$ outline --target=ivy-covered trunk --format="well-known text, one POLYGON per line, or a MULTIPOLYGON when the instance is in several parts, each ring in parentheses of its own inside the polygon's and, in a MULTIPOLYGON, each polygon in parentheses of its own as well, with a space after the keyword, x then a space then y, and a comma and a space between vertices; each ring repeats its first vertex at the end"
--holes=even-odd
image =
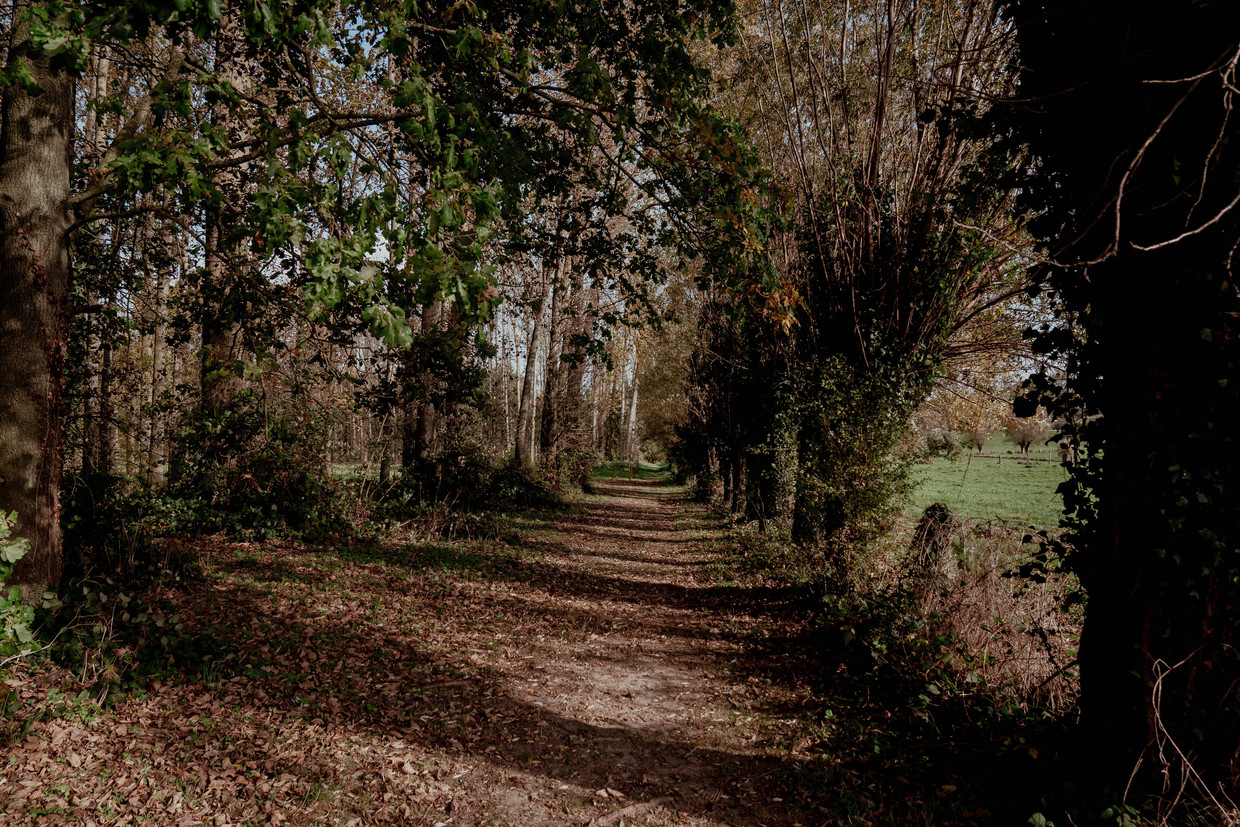
MULTIPOLYGON (((1232 380, 1240 370, 1239 302, 1227 287, 1221 270, 1184 271, 1182 250, 1157 257, 1120 256, 1112 267, 1094 269, 1092 279, 1114 286, 1145 283, 1145 311, 1128 307, 1093 310, 1096 339, 1088 347, 1100 391, 1090 397, 1102 414, 1083 434, 1088 446, 1101 445, 1080 473, 1082 484, 1093 485, 1097 516, 1086 515, 1079 568, 1089 603, 1081 644, 1082 716, 1088 743, 1106 746, 1095 766, 1107 767, 1107 785, 1127 784, 1139 762, 1151 769, 1168 764, 1173 777, 1196 772, 1211 786, 1224 781, 1231 796, 1240 790, 1240 660, 1237 650, 1240 625, 1240 505, 1240 448, 1232 431, 1240 408, 1240 391, 1232 380), (1173 285, 1172 295, 1160 294, 1157 285, 1173 285)), ((1143 772, 1143 781, 1161 784, 1160 776, 1143 772)))
POLYGON ((1240 532, 1240 382, 1240 296, 1235 287, 1240 221, 1236 195, 1240 172, 1235 116, 1240 7, 1234 3, 1167 2, 1157 15, 1135 13, 1121 0, 1011 0, 1021 48, 1022 97, 1045 103, 1021 112, 1021 132, 1039 162, 1036 174, 1026 180, 1022 197, 1040 213, 1030 230, 1047 241, 1058 266, 1046 272, 1065 323, 1044 329, 1038 348, 1061 356, 1069 368, 1067 388, 1043 381, 1044 398, 1077 424, 1078 456, 1064 500, 1077 536, 1066 563, 1079 572, 1087 601, 1080 653, 1084 766, 1108 792, 1234 799, 1240 791, 1240 532))
MULTIPOLYGON (((25 60, 42 94, 30 94, 15 84, 6 90, 0 117, 0 424, 0 511, 18 513, 15 534, 30 541, 30 549, 13 574, 13 582, 28 585, 33 593, 59 582, 62 565, 59 496, 63 464, 63 374, 66 344, 66 304, 70 273, 70 177, 73 130, 73 81, 66 73, 51 70, 48 61, 31 47, 27 25, 18 22, 9 53, 10 65, 25 60)), ((14 17, 20 21, 25 7, 20 3, 14 17)))

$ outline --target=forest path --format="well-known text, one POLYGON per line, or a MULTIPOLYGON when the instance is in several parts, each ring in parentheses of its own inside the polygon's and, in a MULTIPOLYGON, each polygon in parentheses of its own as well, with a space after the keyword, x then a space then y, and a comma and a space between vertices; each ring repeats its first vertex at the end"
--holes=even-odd
MULTIPOLYGON (((721 561, 727 548, 719 522, 663 484, 607 480, 575 511, 483 525, 467 521, 456 528, 475 539, 332 549, 284 542, 240 543, 209 537, 192 547, 205 577, 147 596, 187 619, 219 653, 194 676, 149 681, 101 716, 74 700, 35 721, 12 748, 0 782, 0 822, 7 824, 278 824, 541 825, 810 825, 822 820, 799 803, 815 796, 792 751, 810 742, 788 709, 798 690, 781 681, 781 624, 764 613, 772 595, 730 583, 721 561)), ((91 677, 38 669, 8 682, 33 704, 52 687, 91 677)))
POLYGON ((492 786, 490 796, 508 812, 503 823, 522 824, 776 825, 796 823, 775 784, 786 775, 784 764, 771 748, 769 724, 753 707, 755 684, 724 670, 743 656, 740 628, 755 621, 744 612, 735 589, 714 585, 706 571, 718 558, 718 531, 697 507, 676 496, 673 489, 650 482, 600 481, 583 514, 563 520, 544 540, 543 577, 534 582, 545 630, 514 644, 501 668, 512 693, 544 713, 533 738, 525 739, 529 766, 509 775, 509 786, 492 786))

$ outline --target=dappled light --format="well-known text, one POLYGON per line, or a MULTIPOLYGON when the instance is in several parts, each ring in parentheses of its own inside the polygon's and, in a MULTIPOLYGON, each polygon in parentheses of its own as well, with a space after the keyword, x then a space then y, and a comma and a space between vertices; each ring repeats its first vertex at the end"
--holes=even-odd
POLYGON ((1240 2, 1167 0, 1152 9, 1116 0, 577 0, 295 0, 17 0, 0 5, 0 822, 6 824, 344 825, 639 827, 1028 824, 1032 827, 1240 824, 1240 207, 1236 105, 1240 89, 1240 2))

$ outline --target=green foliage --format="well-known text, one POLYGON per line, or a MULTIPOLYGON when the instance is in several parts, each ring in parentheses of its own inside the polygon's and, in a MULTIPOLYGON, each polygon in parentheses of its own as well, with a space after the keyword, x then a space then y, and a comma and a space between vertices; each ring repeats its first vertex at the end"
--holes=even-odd
POLYGON ((0 660, 35 648, 31 627, 34 615, 33 607, 23 600, 23 590, 17 586, 7 586, 7 582, 13 571, 16 563, 27 553, 30 544, 24 538, 11 536, 12 527, 16 520, 16 513, 7 514, 0 510, 0 660))
POLYGON ((352 528, 339 488, 327 472, 319 445, 321 434, 314 425, 285 418, 266 417, 260 399, 251 391, 241 391, 226 410, 216 413, 199 410, 190 415, 177 439, 167 496, 186 504, 185 526, 204 533, 219 531, 259 538, 286 532, 310 540, 344 539, 352 528))
POLYGON ((65 547, 65 573, 70 579, 92 573, 104 573, 126 579, 189 573, 184 567, 189 562, 162 550, 161 542, 167 538, 192 532, 196 527, 197 503, 165 490, 136 485, 116 477, 67 474, 62 481, 62 528, 65 547))
POLYGON ((591 480, 596 470, 602 463, 604 458, 601 452, 593 448, 579 448, 559 453, 556 458, 556 481, 559 483, 557 487, 561 489, 568 483, 587 493, 591 493, 591 480))
POLYGON ((66 572, 69 577, 103 574, 126 581, 192 574, 192 560, 171 553, 167 538, 222 531, 255 539, 282 534, 315 541, 346 539, 353 531, 341 489, 326 473, 317 447, 315 430, 284 419, 264 419, 251 394, 243 392, 226 412, 211 416, 199 410, 189 418, 177 441, 169 486, 150 487, 115 477, 66 474, 62 489, 62 523, 66 552, 66 572))
POLYGON ((1029 333, 1036 351, 1058 368, 1031 379, 1017 414, 1032 415, 1039 403, 1067 422, 1066 436, 1077 452, 1063 491, 1071 544, 1063 565, 1078 574, 1088 599, 1081 663, 1084 741, 1095 785, 1214 800, 1221 788, 1231 800, 1240 786, 1235 746, 1240 740, 1240 656, 1240 447, 1233 428, 1240 405, 1240 344, 1234 262, 1240 215, 1233 208, 1240 167, 1240 145, 1231 138, 1233 91, 1231 64, 1240 12, 1235 4, 1176 0, 1155 16, 1125 17, 1119 4, 1069 0, 1052 9, 1043 3, 1009 0, 1006 7, 1018 25, 1022 97, 1048 102, 1036 111, 1015 107, 1005 127, 1038 163, 1019 162, 1021 198, 1035 217, 1028 229, 1047 246, 1040 287, 1055 298, 1057 320, 1029 333))
POLYGON ((859 552, 889 528, 891 518, 897 513, 901 497, 909 490, 910 458, 898 451, 912 410, 920 401, 922 389, 894 367, 885 370, 876 365, 867 371, 856 370, 839 357, 808 367, 800 378, 798 409, 800 451, 796 514, 792 532, 797 541, 820 548, 827 558, 848 571, 848 555, 859 552))
POLYGON ((960 439, 954 432, 946 429, 934 429, 927 434, 925 441, 927 454, 931 457, 941 457, 954 461, 962 456, 964 448, 960 439))
POLYGON ((495 508, 508 509, 527 508, 536 509, 560 507, 564 504, 564 500, 538 469, 523 468, 518 462, 507 462, 494 470, 490 476, 488 501, 495 508))
POLYGON ((1063 514, 1063 502, 1057 488, 1067 479, 1067 472, 1059 462, 1043 461, 1022 462, 1016 454, 1002 458, 970 456, 967 461, 954 462, 939 457, 913 467, 909 475, 913 486, 910 514, 914 514, 934 502, 943 502, 956 512, 978 521, 997 519, 1011 522, 1025 527, 1056 528, 1063 514))
POLYGON ((45 654, 55 662, 80 674, 88 684, 91 696, 101 702, 109 698, 115 700, 125 693, 143 688, 150 677, 176 677, 187 668, 196 669, 205 660, 218 658, 220 653, 210 639, 190 630, 170 602, 147 599, 108 578, 82 578, 65 587, 56 601, 49 601, 37 614, 39 638, 46 641, 45 654))
POLYGON ((459 447, 434 461, 407 470, 373 508, 372 519, 380 524, 410 520, 447 512, 459 515, 478 512, 557 507, 564 502, 555 484, 556 477, 539 468, 527 469, 512 460, 496 466, 479 451, 468 451, 459 447))

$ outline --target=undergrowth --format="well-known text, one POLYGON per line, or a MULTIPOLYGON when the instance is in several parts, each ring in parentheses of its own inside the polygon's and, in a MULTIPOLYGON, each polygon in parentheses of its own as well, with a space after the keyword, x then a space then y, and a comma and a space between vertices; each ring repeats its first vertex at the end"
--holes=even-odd
POLYGON ((783 582, 804 592, 801 643, 819 667, 814 678, 817 701, 803 713, 816 738, 824 784, 838 784, 841 773, 852 777, 856 792, 826 805, 833 820, 865 818, 874 823, 901 823, 919 808, 926 823, 1020 823, 1045 808, 1044 799, 1066 796, 1061 768, 1077 698, 1076 649, 1081 607, 1065 605, 1074 588, 1040 568, 1036 577, 1020 570, 1038 548, 1029 537, 999 524, 963 524, 953 520, 946 526, 931 554, 910 546, 909 524, 853 557, 846 571, 833 570, 830 556, 745 525, 735 530, 735 552, 728 564, 742 575, 783 582), (908 812, 888 801, 913 797, 908 812), (1020 795, 1012 795, 1011 778, 1022 778, 1020 795))

